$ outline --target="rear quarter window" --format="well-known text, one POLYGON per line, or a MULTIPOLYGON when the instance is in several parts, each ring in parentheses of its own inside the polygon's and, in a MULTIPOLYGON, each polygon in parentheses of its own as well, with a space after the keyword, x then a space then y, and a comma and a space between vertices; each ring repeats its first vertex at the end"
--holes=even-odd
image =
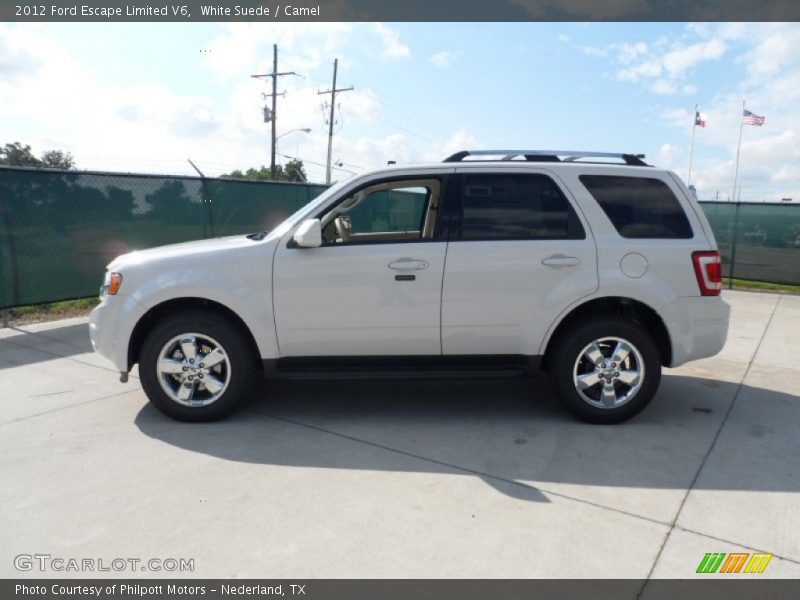
POLYGON ((580 180, 601 207, 621 236, 627 238, 655 238, 688 239, 693 237, 692 228, 680 203, 671 190, 663 181, 654 178, 599 175, 581 175, 580 180))

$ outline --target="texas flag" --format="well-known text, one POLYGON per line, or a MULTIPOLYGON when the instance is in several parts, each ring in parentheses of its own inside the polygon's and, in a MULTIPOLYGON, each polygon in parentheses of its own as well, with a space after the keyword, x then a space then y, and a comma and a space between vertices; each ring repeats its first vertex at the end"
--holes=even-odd
POLYGON ((705 127, 707 122, 707 115, 698 111, 696 111, 695 118, 695 126, 705 127))

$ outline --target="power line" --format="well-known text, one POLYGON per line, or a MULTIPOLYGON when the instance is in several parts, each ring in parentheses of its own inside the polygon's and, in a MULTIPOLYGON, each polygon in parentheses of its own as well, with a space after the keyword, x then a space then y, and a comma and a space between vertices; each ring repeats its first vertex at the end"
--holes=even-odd
MULTIPOLYGON (((301 161, 305 164, 309 164, 314 165, 328 169, 340 171, 348 173, 352 175, 358 174, 356 172, 345 169, 335 166, 328 165, 324 164, 293 156, 283 154, 279 154, 281 157, 293 160, 297 160, 301 161)), ((337 163, 340 164, 345 164, 343 163, 337 163)), ((331 182, 327 182, 328 184, 331 182)))
POLYGON ((410 109, 401 104, 395 100, 379 92, 373 88, 369 89, 386 104, 391 105, 387 107, 395 112, 406 113, 405 118, 417 121, 417 124, 445 136, 450 134, 438 124, 433 121, 420 116, 410 109))
MULTIPOLYGON (((383 104, 383 108, 394 113, 401 118, 409 121, 408 127, 404 126, 380 117, 375 119, 390 126, 401 130, 413 136, 429 143, 436 143, 431 138, 421 134, 413 128, 420 127, 427 132, 449 138, 450 132, 437 125, 431 120, 421 117, 405 106, 370 87, 369 91, 375 94, 383 104)), ((330 106, 326 103, 320 106, 324 114, 331 110, 331 106, 339 111, 340 120, 338 128, 334 131, 334 135, 343 129, 343 111, 340 103, 335 106, 332 101, 330 106)), ((332 93, 329 91, 319 92, 320 82, 311 76, 301 75, 304 80, 318 88, 318 95, 332 93)), ((283 53, 303 58, 302 56, 288 52, 283 53)), ((326 124, 330 125, 329 116, 325 117, 326 124)), ((351 85, 346 91, 353 89, 351 85)), ((336 118, 333 123, 337 124, 336 118)))
POLYGON ((398 128, 404 131, 413 136, 421 139, 427 142, 431 143, 435 143, 433 139, 420 135, 409 129, 404 127, 397 124, 381 118, 376 119, 380 121, 393 127, 398 128))

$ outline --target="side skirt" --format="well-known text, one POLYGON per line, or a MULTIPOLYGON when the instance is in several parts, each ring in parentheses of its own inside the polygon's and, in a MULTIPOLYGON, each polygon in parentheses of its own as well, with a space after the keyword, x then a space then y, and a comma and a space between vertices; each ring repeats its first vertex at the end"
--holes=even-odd
POLYGON ((513 378, 539 375, 542 356, 508 355, 480 356, 466 355, 461 356, 361 356, 329 357, 291 357, 262 360, 265 376, 271 378, 314 379, 419 379, 460 378, 513 378))

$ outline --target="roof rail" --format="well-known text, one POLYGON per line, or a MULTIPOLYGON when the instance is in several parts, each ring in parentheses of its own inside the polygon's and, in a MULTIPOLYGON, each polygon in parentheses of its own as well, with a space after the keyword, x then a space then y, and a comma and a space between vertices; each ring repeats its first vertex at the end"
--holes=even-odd
POLYGON ((551 150, 464 150, 447 157, 443 162, 461 162, 469 156, 502 156, 501 160, 506 161, 523 156, 526 161, 535 162, 573 162, 581 158, 614 158, 621 159, 629 166, 650 166, 643 161, 645 154, 576 151, 551 150))

